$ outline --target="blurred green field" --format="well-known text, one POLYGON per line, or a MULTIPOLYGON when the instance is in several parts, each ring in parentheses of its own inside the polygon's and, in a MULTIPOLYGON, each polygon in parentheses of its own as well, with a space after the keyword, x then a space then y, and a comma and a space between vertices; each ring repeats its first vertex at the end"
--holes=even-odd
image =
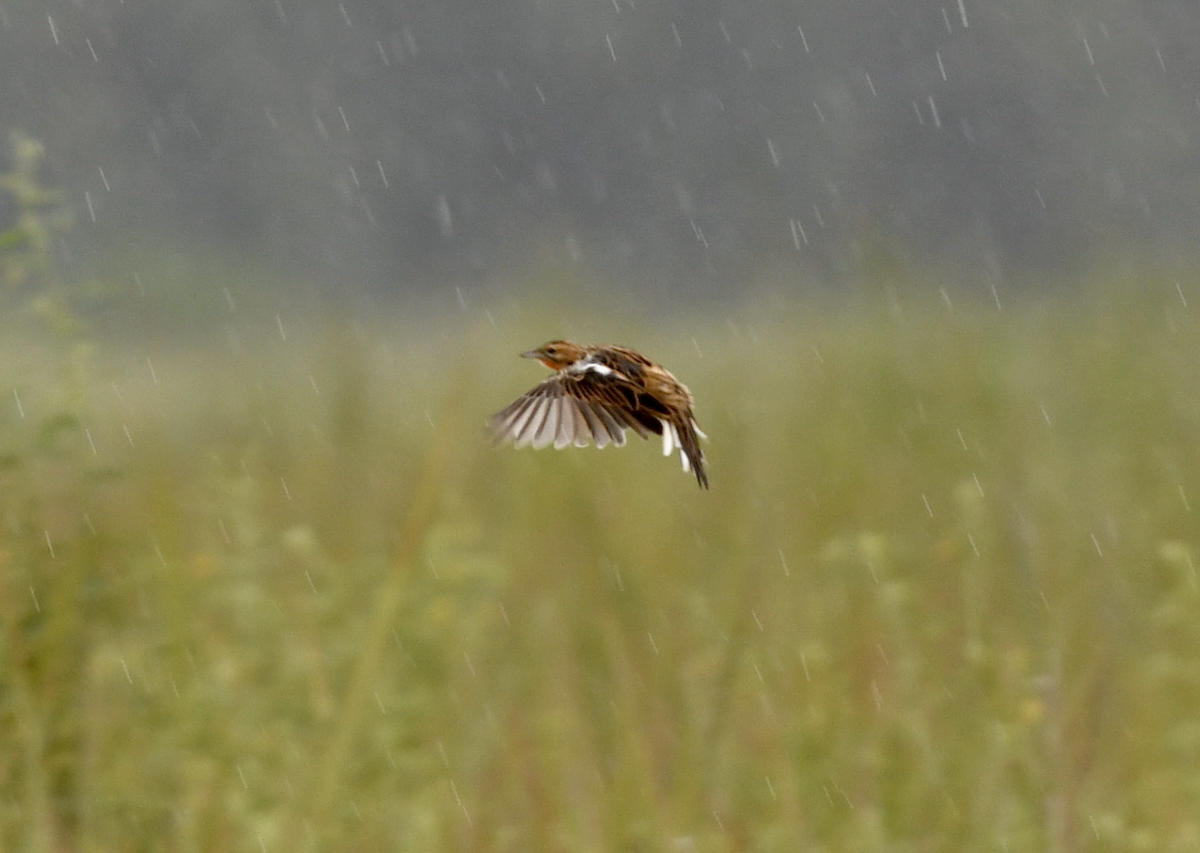
POLYGON ((962 305, 920 291, 880 294, 875 309, 778 303, 677 321, 579 316, 566 323, 468 305, 459 316, 388 324, 242 316, 205 339, 78 343, 5 338, 0 377, 0 848, 27 851, 253 850, 572 851, 1183 851, 1200 847, 1200 524, 1200 286, 1159 278, 1093 294, 962 305), (554 452, 489 447, 482 420, 543 376, 515 353, 558 335, 633 345, 662 361, 692 388, 708 442, 713 491, 705 493, 654 445, 554 452))

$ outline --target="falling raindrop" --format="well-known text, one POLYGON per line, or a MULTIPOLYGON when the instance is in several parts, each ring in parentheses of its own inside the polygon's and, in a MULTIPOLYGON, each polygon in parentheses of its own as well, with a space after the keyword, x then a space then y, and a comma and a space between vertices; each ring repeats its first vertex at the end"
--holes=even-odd
POLYGON ((471 817, 459 795, 457 788, 452 778, 450 784, 455 800, 459 807, 462 811, 469 827, 473 825, 471 817))
POLYGON ((792 218, 789 223, 795 249, 799 252, 802 244, 807 245, 808 242, 807 237, 802 225, 799 220, 792 218))

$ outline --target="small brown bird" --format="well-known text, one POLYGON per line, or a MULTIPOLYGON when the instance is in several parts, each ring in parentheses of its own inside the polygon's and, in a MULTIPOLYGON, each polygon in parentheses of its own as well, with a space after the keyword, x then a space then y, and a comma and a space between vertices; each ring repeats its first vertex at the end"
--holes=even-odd
POLYGON ((684 471, 693 471, 701 488, 709 486, 698 438, 706 438, 692 414, 693 399, 688 389, 666 369, 633 350, 617 346, 582 346, 558 339, 521 355, 527 358, 535 358, 556 372, 489 419, 491 431, 497 441, 512 441, 517 448, 530 445, 539 449, 552 444, 559 449, 571 444, 582 447, 593 441, 600 449, 609 444, 624 446, 627 427, 646 440, 651 432, 662 436, 664 455, 670 455, 678 446, 684 471))

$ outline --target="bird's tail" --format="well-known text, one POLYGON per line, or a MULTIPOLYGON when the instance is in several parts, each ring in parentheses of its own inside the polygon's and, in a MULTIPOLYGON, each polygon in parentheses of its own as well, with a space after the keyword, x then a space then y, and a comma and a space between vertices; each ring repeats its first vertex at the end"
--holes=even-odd
POLYGON ((682 466, 685 471, 693 471, 700 487, 707 489, 709 484, 705 466, 705 458, 699 444, 699 439, 705 436, 690 416, 677 423, 664 423, 663 434, 664 455, 670 455, 674 446, 679 446, 682 466))

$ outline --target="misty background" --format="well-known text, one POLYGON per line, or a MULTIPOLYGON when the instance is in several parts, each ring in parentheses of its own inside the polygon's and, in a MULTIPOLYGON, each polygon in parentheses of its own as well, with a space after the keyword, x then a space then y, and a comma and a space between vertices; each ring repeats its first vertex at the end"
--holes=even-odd
POLYGON ((649 851, 1180 851, 1200 840, 1200 383, 1200 145, 1200 2, 1168 0, 0 0, 0 851, 196 850, 649 851), (705 491, 652 441, 608 450, 521 451, 487 442, 487 419, 550 374, 518 353, 554 337, 631 345, 667 367, 693 391, 713 488, 705 491))
MULTIPOLYGON (((162 248, 249 257, 328 294, 403 294, 452 284, 468 288, 546 261, 576 265, 607 282, 663 294, 732 295, 763 274, 802 288, 838 289, 882 264, 904 262, 976 286, 1071 274, 1125 251, 1185 264, 1194 259, 1200 155, 1200 16, 1192 2, 909 0, 750 0, 498 2, 255 0, 64 0, 30 3, 0 3, 0 130, 23 132, 45 146, 44 185, 61 191, 74 223, 53 246, 60 267, 86 277, 98 258, 162 248)), ((0 194, 0 232, 11 226, 16 204, 0 194)))

